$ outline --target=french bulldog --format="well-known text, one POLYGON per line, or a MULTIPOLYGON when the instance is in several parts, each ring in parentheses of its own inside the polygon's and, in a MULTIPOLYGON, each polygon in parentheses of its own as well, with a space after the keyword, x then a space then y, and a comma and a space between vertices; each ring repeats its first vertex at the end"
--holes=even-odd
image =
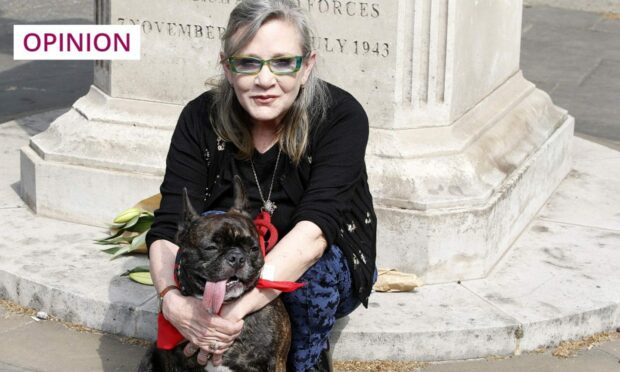
MULTIPOLYGON (((247 198, 243 184, 240 178, 236 176, 234 182, 234 205, 226 213, 203 216, 199 216, 192 207, 184 189, 183 219, 179 226, 176 240, 180 248, 177 257, 177 276, 179 287, 183 295, 202 299, 203 303, 218 308, 223 303, 234 301, 256 286, 265 260, 259 246, 259 235, 252 219, 247 211, 247 198)), ((286 361, 291 341, 291 329, 288 314, 281 300, 277 298, 264 308, 245 317, 243 330, 229 350, 223 354, 223 364, 215 368, 209 361, 206 367, 198 364, 195 355, 189 358, 184 355, 183 350, 188 341, 181 342, 172 350, 158 349, 155 343, 145 355, 139 367, 138 372, 233 371, 256 372, 271 371, 286 372, 286 361)))

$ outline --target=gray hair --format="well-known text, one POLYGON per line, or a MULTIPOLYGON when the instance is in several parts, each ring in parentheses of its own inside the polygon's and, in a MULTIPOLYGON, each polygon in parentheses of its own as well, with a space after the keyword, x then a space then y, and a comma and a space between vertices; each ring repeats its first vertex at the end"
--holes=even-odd
MULTIPOLYGON (((289 0, 242 0, 231 13, 226 31, 222 36, 222 52, 225 60, 234 55, 252 40, 262 25, 268 21, 275 19, 285 20, 295 26, 301 36, 303 56, 308 57, 312 51, 312 30, 308 16, 305 11, 289 0), (232 38, 242 28, 241 34, 232 38)), ((325 83, 316 76, 316 66, 314 67, 294 102, 287 112, 278 130, 278 141, 281 148, 295 164, 299 164, 308 146, 311 126, 319 123, 325 117, 328 104, 328 95, 325 83)), ((216 132, 221 138, 234 144, 239 150, 241 159, 250 159, 254 151, 254 147, 250 131, 248 116, 239 103, 232 87, 223 76, 215 86, 215 98, 211 118, 216 132)))

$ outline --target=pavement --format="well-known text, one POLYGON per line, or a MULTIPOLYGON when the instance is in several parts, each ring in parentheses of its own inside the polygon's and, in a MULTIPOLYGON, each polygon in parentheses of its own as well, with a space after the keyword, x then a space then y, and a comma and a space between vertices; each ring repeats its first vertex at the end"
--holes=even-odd
MULTIPOLYGON (((551 95, 555 103, 569 110, 576 120, 573 169, 518 240, 485 279, 425 286, 410 294, 373 294, 368 310, 360 310, 339 322, 333 337, 335 359, 450 361, 494 356, 513 356, 502 360, 493 358, 474 361, 441 363, 406 370, 437 371, 620 371, 620 344, 618 340, 596 345, 567 360, 551 357, 548 351, 531 354, 522 352, 597 333, 615 330, 620 324, 620 174, 620 109, 617 104, 620 86, 620 20, 599 14, 543 7, 531 7, 524 10, 522 65, 525 76, 551 95)), ((68 18, 89 22, 85 9, 75 6, 89 1, 52 1, 59 13, 37 1, 0 1, 0 117, 8 121, 0 125, 0 224, 5 232, 0 243, 0 296, 25 306, 42 309, 59 318, 115 334, 150 339, 154 336, 155 291, 118 277, 124 270, 145 262, 143 257, 128 257, 110 262, 91 240, 104 235, 104 229, 34 216, 19 197, 19 148, 28 143, 29 137, 46 129, 50 122, 87 89, 92 77, 84 62, 62 67, 71 71, 58 78, 49 65, 12 61, 7 33, 11 23, 52 22, 68 18), (34 18, 29 14, 33 6, 39 10, 34 18), (66 88, 68 77, 72 79, 73 88, 66 88)), ((35 322, 26 316, 0 311, 0 371, 72 370, 113 371, 134 369, 144 349, 123 343, 118 337, 105 334, 77 333, 57 322, 35 322)))
POLYGON ((605 14, 561 9, 542 6, 524 8, 521 64, 524 76, 550 95, 555 104, 568 110, 576 119, 575 131, 578 136, 599 142, 620 151, 620 107, 617 103, 620 96, 620 20, 620 13, 609 13, 605 14))
POLYGON ((0 123, 20 117, 53 109, 68 107, 80 97, 86 94, 93 79, 93 61, 13 61, 13 36, 12 32, 14 24, 92 24, 94 19, 94 0, 0 0, 0 123))
POLYGON ((67 325, 57 321, 37 321, 30 315, 11 311, 0 305, 0 363, 0 371, 7 372, 44 371, 130 371, 135 370, 141 357, 145 351, 144 346, 131 344, 128 341, 112 335, 72 328, 67 325))
MULTIPOLYGON (((129 340, 103 333, 76 329, 57 321, 35 321, 31 315, 7 310, 0 303, 0 372, 30 372, 39 371, 56 372, 79 371, 134 371, 145 350, 144 346, 136 345, 129 340)), ((617 371, 620 367, 620 333, 618 339, 578 351, 575 356, 568 358, 558 358, 551 355, 551 351, 547 351, 510 357, 506 359, 486 359, 461 362, 435 363, 420 367, 413 364, 379 364, 357 365, 352 368, 347 368, 345 363, 336 363, 336 372, 371 371, 458 372, 514 372, 533 371, 556 372, 617 371)))

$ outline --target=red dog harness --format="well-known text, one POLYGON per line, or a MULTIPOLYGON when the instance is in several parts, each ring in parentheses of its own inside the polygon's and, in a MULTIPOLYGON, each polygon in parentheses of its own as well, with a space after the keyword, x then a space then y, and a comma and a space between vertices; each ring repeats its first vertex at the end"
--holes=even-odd
MULTIPOLYGON (((259 234, 259 246, 264 257, 273 248, 278 240, 278 233, 276 228, 271 221, 271 215, 262 210, 254 220, 254 222, 259 234)), ((165 319, 161 311, 158 315, 158 325, 157 348, 166 350, 170 350, 180 343, 184 338, 178 331, 169 321, 165 319)), ((305 285, 300 283, 285 281, 270 281, 259 277, 256 288, 270 288, 279 290, 283 292, 291 292, 305 285)), ((211 310, 215 313, 219 313, 220 308, 211 310)), ((178 286, 178 280, 175 269, 175 281, 178 286)))

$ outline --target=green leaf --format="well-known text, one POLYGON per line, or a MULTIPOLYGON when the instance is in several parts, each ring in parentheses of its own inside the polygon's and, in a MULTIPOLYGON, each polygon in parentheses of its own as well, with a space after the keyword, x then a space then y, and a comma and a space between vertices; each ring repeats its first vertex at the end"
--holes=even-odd
POLYGON ((102 245, 108 245, 117 244, 114 242, 110 242, 103 240, 99 241, 95 241, 95 244, 102 245))
POLYGON ((96 240, 94 241, 98 242, 107 242, 123 234, 124 231, 120 230, 116 232, 105 238, 96 240))
POLYGON ((118 244, 124 242, 123 238, 118 239, 116 238, 111 240, 106 241, 106 240, 95 241, 96 244, 103 245, 109 245, 118 244))
POLYGON ((107 225, 109 229, 120 229, 124 227, 126 223, 109 223, 105 225, 107 225))
POLYGON ((108 254, 114 254, 123 247, 119 246, 116 246, 114 247, 109 248, 105 249, 102 249, 101 251, 108 254))
POLYGON ((137 216, 133 218, 125 224, 124 229, 128 229, 133 226, 139 221, 140 217, 138 214, 137 216))
POLYGON ((148 231, 145 231, 132 239, 131 243, 131 247, 130 251, 132 251, 136 250, 140 248, 146 244, 145 240, 147 232, 148 231))
POLYGON ((131 246, 130 245, 126 245, 126 246, 119 247, 121 248, 115 252, 110 259, 113 260, 126 253, 130 252, 131 248, 131 246))
POLYGON ((140 217, 140 219, 136 224, 132 226, 127 228, 128 231, 137 232, 141 233, 147 231, 151 226, 153 222, 154 218, 150 216, 146 216, 144 217, 140 217))
POLYGON ((120 245, 126 244, 130 244, 133 238, 132 236, 120 236, 115 238, 108 241, 96 242, 96 244, 104 245, 117 244, 122 244, 120 245))
POLYGON ((153 281, 151 276, 149 272, 148 271, 146 272, 138 272, 130 273, 129 276, 130 279, 138 283, 145 285, 153 285, 153 281))
POLYGON ((149 266, 137 266, 132 269, 126 271, 125 273, 121 274, 121 276, 126 276, 132 273, 141 272, 149 272, 150 269, 149 266))

